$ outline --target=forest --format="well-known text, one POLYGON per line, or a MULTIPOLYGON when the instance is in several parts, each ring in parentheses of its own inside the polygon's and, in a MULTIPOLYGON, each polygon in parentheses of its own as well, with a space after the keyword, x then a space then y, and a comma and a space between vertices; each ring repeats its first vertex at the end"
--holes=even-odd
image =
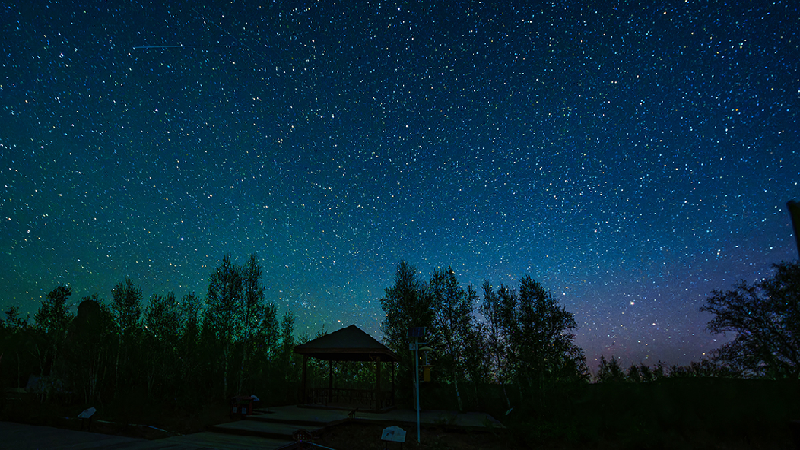
MULTIPOLYGON (((665 435, 687 442, 707 439, 788 439, 787 421, 800 418, 800 346, 800 265, 787 263, 776 265, 773 277, 751 284, 742 282, 729 291, 712 291, 702 309, 713 314, 708 330, 735 336, 706 359, 683 366, 633 364, 625 369, 613 355, 603 356, 593 375, 582 351, 574 342, 577 325, 574 318, 542 284, 524 275, 517 286, 482 284, 480 294, 471 286, 462 286, 452 269, 436 269, 427 280, 411 265, 402 260, 380 303, 385 314, 382 341, 401 358, 397 374, 397 403, 400 408, 414 408, 413 353, 408 351, 410 327, 424 327, 429 350, 424 362, 433 366, 431 381, 423 384, 421 408, 487 412, 503 421, 513 439, 523 442, 598 442, 612 440, 647 446, 665 435)), ((109 417, 142 421, 163 421, 165 415, 188 416, 223 404, 236 394, 256 394, 267 406, 298 403, 302 361, 292 350, 312 336, 296 336, 294 316, 289 312, 279 316, 276 306, 264 296, 260 261, 254 253, 239 267, 228 254, 209 276, 206 296, 166 294, 152 294, 147 302, 133 281, 127 278, 115 284, 108 301, 95 294, 74 302, 70 285, 57 286, 49 292, 32 318, 11 307, 0 324, 0 385, 4 392, 23 395, 40 410, 77 411, 93 405, 109 417)), ((367 363, 351 362, 335 366, 336 375, 344 387, 372 387, 375 373, 367 363)), ((4 395, 1 420, 18 420, 19 396, 4 395)), ((325 379, 328 367, 310 360, 311 384, 325 379)))

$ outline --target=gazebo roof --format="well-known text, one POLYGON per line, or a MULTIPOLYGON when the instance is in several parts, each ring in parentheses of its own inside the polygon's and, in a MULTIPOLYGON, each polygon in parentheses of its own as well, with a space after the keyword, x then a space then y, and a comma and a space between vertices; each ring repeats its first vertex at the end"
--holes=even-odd
POLYGON ((399 361, 399 357, 388 348, 354 325, 347 327, 300 345, 295 346, 294 352, 319 359, 326 360, 372 361, 379 357, 383 361, 399 361))

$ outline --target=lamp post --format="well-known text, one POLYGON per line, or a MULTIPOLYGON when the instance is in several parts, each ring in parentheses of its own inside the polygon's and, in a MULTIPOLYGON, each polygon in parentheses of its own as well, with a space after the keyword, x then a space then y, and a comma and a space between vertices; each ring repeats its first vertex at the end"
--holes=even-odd
POLYGON ((418 353, 420 344, 419 339, 425 336, 425 327, 414 327, 409 329, 408 336, 414 339, 414 342, 409 345, 409 349, 414 351, 415 371, 416 404, 417 435, 418 443, 421 443, 420 418, 420 409, 419 368, 419 360, 418 353))

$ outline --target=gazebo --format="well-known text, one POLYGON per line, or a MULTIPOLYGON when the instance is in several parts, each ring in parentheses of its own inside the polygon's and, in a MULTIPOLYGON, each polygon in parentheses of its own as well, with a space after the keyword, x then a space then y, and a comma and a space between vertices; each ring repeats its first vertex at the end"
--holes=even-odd
POLYGON ((394 407, 394 363, 399 361, 399 357, 385 346, 354 325, 347 327, 295 347, 293 352, 303 355, 302 390, 302 401, 304 405, 328 407, 362 407, 368 410, 380 411, 394 407), (348 389, 334 388, 333 379, 333 361, 374 361, 376 380, 374 389, 348 389), (307 361, 309 357, 328 361, 329 370, 328 387, 307 389, 307 361), (382 391, 380 384, 382 363, 392 363, 392 382, 391 391, 382 391))

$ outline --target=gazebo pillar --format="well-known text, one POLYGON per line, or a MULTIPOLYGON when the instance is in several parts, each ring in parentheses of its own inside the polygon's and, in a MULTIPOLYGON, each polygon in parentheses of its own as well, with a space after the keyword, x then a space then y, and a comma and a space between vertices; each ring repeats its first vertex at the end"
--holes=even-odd
POLYGON ((391 365, 391 406, 394 407, 395 405, 395 370, 396 362, 392 360, 391 365))
POLYGON ((306 384, 307 362, 307 355, 303 355, 302 381, 301 401, 304 404, 308 403, 307 400, 306 384))
POLYGON ((375 397, 375 409, 380 411, 381 407, 381 391, 380 386, 381 366, 382 364, 380 355, 379 357, 378 355, 375 361, 376 369, 376 374, 375 397))
POLYGON ((332 398, 333 384, 333 378, 332 359, 329 359, 329 390, 326 405, 327 407, 327 403, 332 403, 333 397, 332 398))

